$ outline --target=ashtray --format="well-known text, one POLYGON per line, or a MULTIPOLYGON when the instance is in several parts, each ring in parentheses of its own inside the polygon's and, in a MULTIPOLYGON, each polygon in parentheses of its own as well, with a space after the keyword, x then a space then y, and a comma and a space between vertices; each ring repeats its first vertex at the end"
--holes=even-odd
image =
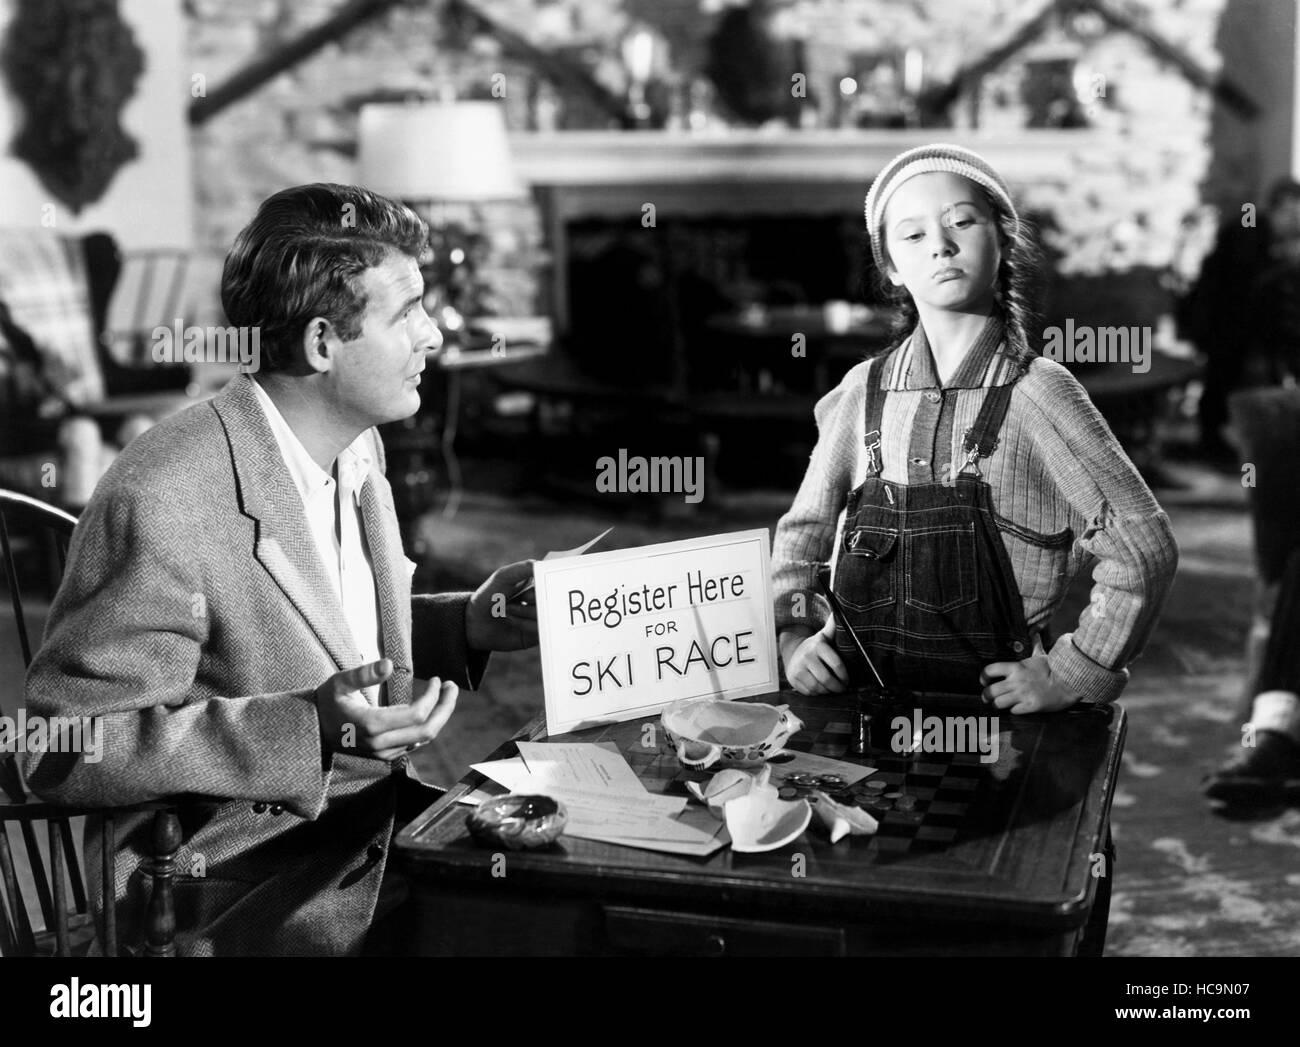
POLYGON ((702 770, 715 765, 736 767, 757 766, 782 750, 788 739, 804 726, 786 705, 779 706, 714 699, 691 699, 675 703, 662 713, 661 724, 681 763, 687 768, 702 770))
POLYGON ((561 835, 567 820, 567 813, 563 804, 551 797, 540 795, 508 794, 483 800, 467 817, 466 823, 471 835, 481 844, 514 850, 535 849, 549 846, 561 835))

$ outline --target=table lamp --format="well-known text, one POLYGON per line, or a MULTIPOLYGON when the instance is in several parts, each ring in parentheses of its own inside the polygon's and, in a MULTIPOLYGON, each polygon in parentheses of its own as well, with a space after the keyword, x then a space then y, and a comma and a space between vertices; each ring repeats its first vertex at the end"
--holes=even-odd
MULTIPOLYGON (((471 232, 446 221, 446 204, 456 203, 481 204, 488 201, 522 197, 525 191, 515 174, 501 108, 496 101, 462 101, 363 105, 359 116, 358 181, 368 189, 403 200, 422 211, 430 223, 434 273, 429 282, 441 299, 436 318, 447 334, 456 334, 464 324, 462 313, 473 310, 473 302, 448 300, 472 278, 471 232)), ((482 225, 475 208, 474 226, 482 225)))
MULTIPOLYGON (((364 105, 359 116, 358 182, 373 191, 406 201, 429 220, 432 260, 423 268, 426 286, 435 299, 429 312, 440 328, 450 351, 438 359, 445 369, 457 355, 468 314, 472 320, 479 311, 474 273, 476 243, 482 243, 482 219, 477 204, 524 196, 524 188, 515 175, 500 103, 493 101, 446 101, 364 105), (447 204, 471 204, 473 230, 447 220, 447 204)), ((408 467, 399 470, 394 490, 408 519, 427 508, 430 476, 423 464, 423 450, 432 421, 413 417, 400 424, 408 431, 385 438, 391 445, 409 445, 414 453, 408 467)), ((440 447, 447 469, 451 493, 442 513, 449 518, 456 513, 462 488, 461 471, 454 450, 460 399, 460 371, 448 370, 440 447)))

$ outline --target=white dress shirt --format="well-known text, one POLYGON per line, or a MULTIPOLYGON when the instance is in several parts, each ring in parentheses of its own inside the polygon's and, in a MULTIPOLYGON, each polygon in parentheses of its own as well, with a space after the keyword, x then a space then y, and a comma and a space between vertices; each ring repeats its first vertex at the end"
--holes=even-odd
MULTIPOLYGON (((363 665, 381 658, 382 642, 375 583, 370 555, 366 546, 361 505, 361 489, 373 463, 363 433, 336 458, 337 481, 314 461, 267 393, 255 379, 253 385, 290 474, 302 498, 305 513, 328 577, 339 600, 363 665)), ((378 702, 378 688, 366 688, 366 696, 373 703, 378 702)))

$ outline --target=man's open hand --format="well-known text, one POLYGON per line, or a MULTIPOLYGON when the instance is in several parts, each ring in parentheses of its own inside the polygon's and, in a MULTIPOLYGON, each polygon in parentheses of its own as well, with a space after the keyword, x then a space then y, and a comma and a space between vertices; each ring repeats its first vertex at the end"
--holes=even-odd
POLYGON ((458 694, 458 685, 433 678, 426 690, 409 704, 383 707, 369 704, 361 690, 381 684, 392 672, 392 661, 384 659, 335 673, 315 690, 315 699, 323 743, 329 751, 391 761, 432 740, 438 735, 454 710, 458 694))
POLYGON ((512 651, 534 647, 538 644, 537 611, 532 591, 521 599, 513 599, 517 591, 532 579, 534 560, 526 560, 501 567, 488 578, 471 597, 466 613, 466 636, 469 647, 481 651, 512 651))

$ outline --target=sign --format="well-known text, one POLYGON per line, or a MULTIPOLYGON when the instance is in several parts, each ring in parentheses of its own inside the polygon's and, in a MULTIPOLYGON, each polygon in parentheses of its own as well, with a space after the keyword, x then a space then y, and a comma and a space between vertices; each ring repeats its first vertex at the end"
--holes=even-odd
POLYGON ((711 696, 733 698, 773 692, 779 689, 767 530, 748 531, 537 563, 534 567, 548 734, 552 736, 595 724, 645 716, 677 700, 711 696))

